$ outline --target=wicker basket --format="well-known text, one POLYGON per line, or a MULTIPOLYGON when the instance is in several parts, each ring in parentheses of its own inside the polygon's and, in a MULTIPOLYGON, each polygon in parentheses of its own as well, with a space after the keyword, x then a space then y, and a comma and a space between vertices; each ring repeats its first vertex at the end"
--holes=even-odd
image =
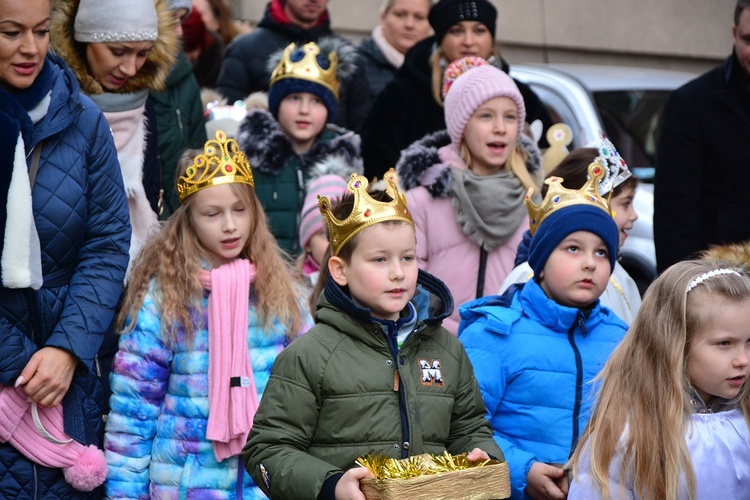
POLYGON ((455 500, 464 499, 478 500, 501 499, 509 498, 511 493, 509 471, 506 461, 498 464, 428 475, 405 479, 364 479, 360 481, 361 488, 367 500, 455 500))

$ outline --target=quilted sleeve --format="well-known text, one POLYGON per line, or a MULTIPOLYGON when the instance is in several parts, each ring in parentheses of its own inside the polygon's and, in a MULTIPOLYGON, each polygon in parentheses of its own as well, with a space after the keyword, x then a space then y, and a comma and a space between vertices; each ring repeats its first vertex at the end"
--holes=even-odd
POLYGON ((510 471, 512 492, 513 497, 524 498, 524 491, 527 484, 526 477, 531 466, 537 460, 534 455, 521 449, 505 437, 503 430, 503 415, 499 408, 504 398, 507 381, 506 367, 502 362, 504 358, 504 353, 500 351, 494 339, 494 335, 487 332, 485 328, 485 322, 481 318, 467 325, 462 331, 459 337, 465 348, 474 370, 487 410, 487 416, 494 430, 493 438, 502 451, 510 471))
POLYGON ((307 451, 314 438, 319 416, 321 379, 326 365, 320 350, 310 347, 316 341, 310 337, 313 333, 309 333, 297 339, 277 357, 242 454, 246 469, 251 475, 256 484, 271 498, 316 499, 326 480, 342 471, 336 467, 311 455, 307 451))
MULTIPOLYGON (((10 386, 14 380, 21 372, 37 349, 36 345, 32 342, 30 338, 23 334, 11 320, 4 315, 0 315, 0 384, 10 386)), ((19 298, 19 293, 12 297, 9 293, 9 297, 4 297, 0 300, 19 298)))
POLYGON ((90 369, 102 341, 103 334, 110 324, 121 293, 128 257, 130 230, 128 208, 113 138, 104 116, 92 104, 81 115, 75 125, 81 132, 80 142, 82 148, 87 148, 85 162, 88 172, 86 212, 87 218, 83 244, 79 251, 76 265, 68 290, 61 316, 45 346, 59 347, 71 352, 90 369))
POLYGON ((133 331, 121 337, 118 350, 113 363, 113 371, 110 379, 112 392, 110 402, 111 410, 108 417, 104 441, 105 453, 109 467, 105 494, 109 498, 149 498, 149 470, 154 436, 166 393, 173 353, 164 343, 161 336, 161 319, 153 301, 149 295, 137 317, 137 323, 133 331))
POLYGON ((469 359, 462 345, 456 339, 459 349, 456 357, 460 364, 459 372, 460 380, 456 393, 453 411, 451 418, 451 429, 447 447, 450 453, 457 454, 470 451, 477 447, 499 460, 503 460, 503 454, 493 439, 493 430, 486 417, 487 413, 480 389, 469 359))

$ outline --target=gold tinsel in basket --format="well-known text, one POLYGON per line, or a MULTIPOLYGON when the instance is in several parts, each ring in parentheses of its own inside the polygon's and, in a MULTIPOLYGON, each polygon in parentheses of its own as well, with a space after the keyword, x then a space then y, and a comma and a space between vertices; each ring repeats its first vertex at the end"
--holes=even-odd
POLYGON ((379 454, 360 457, 356 460, 357 464, 370 470, 377 479, 398 479, 411 478, 444 472, 457 471, 487 465, 500 464, 497 460, 486 460, 468 461, 466 454, 453 456, 446 451, 441 455, 434 455, 424 454, 410 457, 401 460, 395 459, 379 454))

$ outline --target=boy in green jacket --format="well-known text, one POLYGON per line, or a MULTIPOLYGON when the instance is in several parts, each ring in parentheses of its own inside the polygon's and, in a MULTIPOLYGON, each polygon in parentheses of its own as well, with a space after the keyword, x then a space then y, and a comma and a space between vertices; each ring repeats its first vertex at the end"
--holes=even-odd
POLYGON ((363 498, 358 481, 371 475, 366 468, 353 468, 358 457, 378 453, 398 459, 425 453, 437 454, 469 452, 468 459, 504 458, 493 437, 480 391, 462 344, 440 324, 452 312, 453 300, 444 283, 417 268, 415 232, 406 202, 393 182, 386 180, 390 196, 381 190, 368 195, 368 181, 354 173, 340 202, 333 204, 323 196, 318 203, 327 224, 330 246, 329 275, 315 315, 317 325, 296 340, 277 357, 243 454, 246 469, 270 498, 363 498))

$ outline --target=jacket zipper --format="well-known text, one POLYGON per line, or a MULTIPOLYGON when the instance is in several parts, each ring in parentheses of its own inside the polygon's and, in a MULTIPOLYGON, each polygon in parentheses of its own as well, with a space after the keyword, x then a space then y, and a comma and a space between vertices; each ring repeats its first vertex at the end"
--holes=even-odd
POLYGON ((581 407, 582 395, 583 373, 582 360, 581 355, 574 338, 576 327, 580 327, 582 331, 584 338, 587 334, 583 317, 579 311, 576 319, 568 331, 568 339, 574 353, 576 366, 576 379, 575 398, 573 414, 572 430, 571 453, 576 447, 579 437, 580 430, 579 427, 579 419, 581 407))
MULTIPOLYGON (((410 441, 409 436, 408 412, 406 410, 406 406, 405 393, 403 387, 403 383, 399 383, 398 386, 400 417, 402 437, 400 445, 401 453, 401 458, 404 459, 409 456, 409 450, 404 448, 403 443, 410 441)), ((397 375, 399 372, 398 354, 395 336, 388 334, 386 336, 386 342, 392 355, 395 370, 397 375)))
POLYGON ((181 113, 179 107, 176 111, 177 119, 181 138, 184 137, 184 127, 182 122, 181 113))
POLYGON ((34 499, 38 499, 38 480, 37 467, 36 463, 32 462, 33 469, 34 485, 34 499))

